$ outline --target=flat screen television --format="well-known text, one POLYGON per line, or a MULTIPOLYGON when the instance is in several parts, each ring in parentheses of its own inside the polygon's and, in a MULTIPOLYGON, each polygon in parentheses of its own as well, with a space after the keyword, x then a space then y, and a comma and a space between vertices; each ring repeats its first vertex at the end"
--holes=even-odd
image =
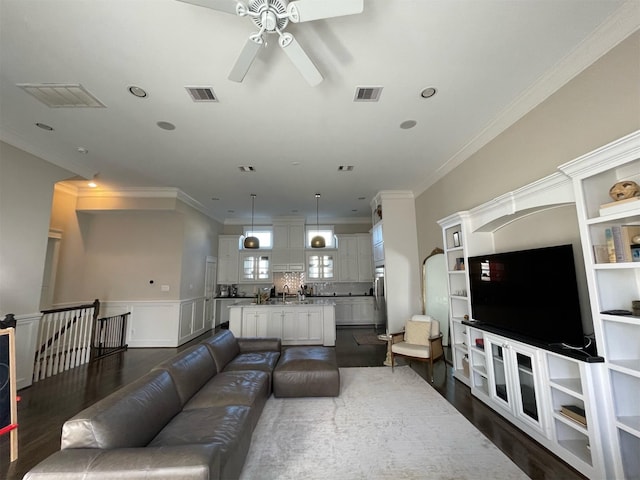
POLYGON ((550 345, 561 344, 578 347, 584 346, 584 340, 572 244, 476 256, 468 258, 472 319, 480 323, 534 342, 550 345))

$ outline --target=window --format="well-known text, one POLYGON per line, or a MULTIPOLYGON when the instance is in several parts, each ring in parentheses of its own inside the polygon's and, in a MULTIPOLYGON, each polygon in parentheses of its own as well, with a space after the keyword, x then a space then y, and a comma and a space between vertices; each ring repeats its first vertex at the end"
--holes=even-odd
POLYGON ((254 228, 252 231, 250 226, 246 226, 248 227, 244 227, 244 237, 254 236, 258 238, 260 246, 260 249, 271 249, 273 245, 273 237, 272 228, 268 227, 260 227, 260 229, 254 228))
POLYGON ((311 239, 318 234, 324 237, 326 245, 325 248, 336 248, 336 244, 335 239, 333 228, 332 226, 326 226, 320 225, 319 227, 315 226, 306 226, 306 247, 310 247, 311 243, 311 239))

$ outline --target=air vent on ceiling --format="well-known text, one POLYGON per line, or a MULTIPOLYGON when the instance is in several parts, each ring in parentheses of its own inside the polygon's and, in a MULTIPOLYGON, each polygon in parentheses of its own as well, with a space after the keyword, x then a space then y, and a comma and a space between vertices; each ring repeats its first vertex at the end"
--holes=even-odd
POLYGON ((354 167, 355 166, 349 165, 341 165, 338 167, 338 171, 343 172, 349 172, 353 171, 354 167))
POLYGON ((253 172, 255 171, 255 167, 246 165, 244 165, 238 167, 241 172, 253 172))
POLYGON ((99 108, 105 107, 105 105, 89 92, 80 84, 60 84, 46 83, 44 84, 18 84, 16 85, 48 106, 54 108, 76 108, 80 107, 99 108))
POLYGON ((211 87, 186 86, 186 89, 194 102, 218 102, 218 99, 215 94, 211 87))
POLYGON ((381 92, 384 87, 378 86, 371 86, 367 87, 363 86, 357 86, 354 98, 354 102, 376 102, 379 100, 381 92))

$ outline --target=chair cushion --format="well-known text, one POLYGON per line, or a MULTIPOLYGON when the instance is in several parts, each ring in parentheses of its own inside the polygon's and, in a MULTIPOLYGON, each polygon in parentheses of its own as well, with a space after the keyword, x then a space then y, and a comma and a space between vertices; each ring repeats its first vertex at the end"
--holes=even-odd
POLYGON ((431 321, 418 321, 408 320, 405 325, 405 332, 404 339, 406 343, 417 345, 428 346, 431 329, 431 321))
POLYGON ((400 342, 392 345, 392 352, 399 355, 407 356, 412 357, 423 358, 427 359, 430 355, 430 350, 429 346, 425 346, 412 344, 405 342, 400 342))

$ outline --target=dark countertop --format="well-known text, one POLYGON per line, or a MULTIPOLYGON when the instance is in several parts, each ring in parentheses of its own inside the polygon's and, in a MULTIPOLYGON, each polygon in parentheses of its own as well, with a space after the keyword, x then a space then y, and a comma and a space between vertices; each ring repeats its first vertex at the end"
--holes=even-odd
POLYGON ((480 322, 463 320, 462 323, 468 326, 492 333, 536 347, 571 358, 588 363, 599 363, 604 362, 604 358, 587 352, 587 351, 563 347, 562 344, 549 344, 529 337, 525 337, 512 332, 506 331, 480 322))

